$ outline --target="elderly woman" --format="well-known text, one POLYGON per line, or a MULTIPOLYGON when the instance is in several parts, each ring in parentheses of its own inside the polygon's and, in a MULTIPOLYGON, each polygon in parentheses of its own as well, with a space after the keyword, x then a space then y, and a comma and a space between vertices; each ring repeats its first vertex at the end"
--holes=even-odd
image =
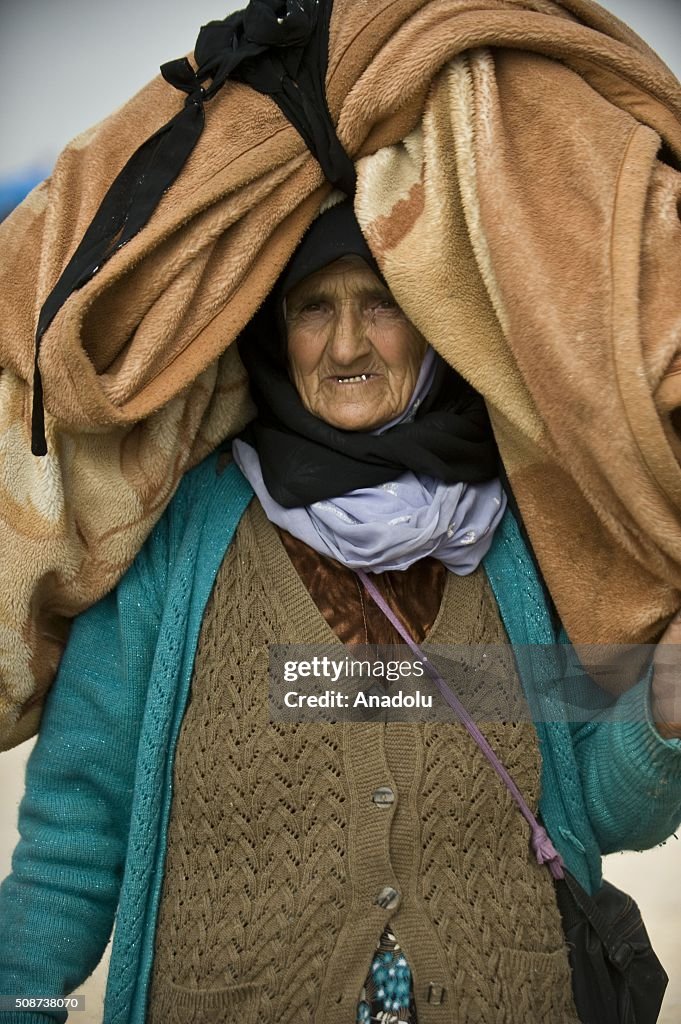
MULTIPOLYGON (((433 644, 547 643, 555 638, 551 609, 499 483, 496 451, 482 400, 437 356, 394 301, 346 203, 318 218, 240 344, 259 414, 240 440, 187 475, 168 510, 119 587, 76 621, 29 765, 14 870, 1 889, 0 992, 59 997, 77 988, 100 958, 117 914, 104 1019, 107 1024, 214 1024, 379 1022, 576 1022, 568 961, 552 878, 530 852, 526 822, 470 736, 454 723, 282 723, 268 720, 268 647, 275 644, 401 643, 401 636, 365 592, 354 570, 367 568, 413 638, 433 644)), ((681 741, 657 730, 665 703, 651 705, 650 682, 644 679, 590 723, 492 723, 485 731, 574 874, 592 891, 600 884, 600 851, 651 846, 671 833, 681 819, 681 741)), ((511 671, 501 684, 500 706, 507 706, 533 684, 511 671)), ((25 1024, 65 1019, 62 1011, 49 1007, 0 1018, 25 1024)))

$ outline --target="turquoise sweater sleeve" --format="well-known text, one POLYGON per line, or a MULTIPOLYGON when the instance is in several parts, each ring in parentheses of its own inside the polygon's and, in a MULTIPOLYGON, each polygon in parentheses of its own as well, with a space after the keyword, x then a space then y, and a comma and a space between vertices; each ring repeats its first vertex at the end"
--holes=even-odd
MULTIPOLYGON (((138 739, 159 616, 158 604, 145 581, 162 548, 163 521, 117 589, 76 619, 56 679, 48 695, 37 740, 26 767, 26 792, 19 809, 20 839, 13 856, 11 873, 0 886, 0 995, 61 996, 72 993, 90 975, 102 957, 113 926, 126 852, 138 739), (132 603, 136 615, 128 614, 132 603)), ((0 1012, 0 1024, 40 1024, 66 1020, 66 1012, 53 1010, 48 1013, 0 1012)))
POLYGON ((665 740, 656 730, 651 713, 651 673, 586 723, 573 725, 573 743, 590 823, 602 852, 609 853, 625 849, 643 850, 658 844, 670 836, 681 825, 681 739, 665 740))
POLYGON ((601 885, 601 854, 623 849, 644 849, 656 845, 673 833, 681 821, 681 740, 663 740, 653 725, 649 706, 650 678, 646 677, 615 701, 585 674, 578 661, 573 661, 564 629, 556 634, 534 564, 512 516, 507 510, 484 563, 509 639, 519 660, 520 675, 536 726, 542 753, 542 788, 540 811, 548 831, 570 870, 591 893, 601 885))

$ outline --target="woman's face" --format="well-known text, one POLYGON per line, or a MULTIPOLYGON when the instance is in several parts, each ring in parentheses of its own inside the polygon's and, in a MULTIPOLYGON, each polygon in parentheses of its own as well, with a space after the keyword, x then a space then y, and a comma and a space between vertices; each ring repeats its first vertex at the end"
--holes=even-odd
POLYGON ((319 418, 338 428, 361 431, 377 428, 400 414, 406 407, 416 384, 427 343, 398 306, 387 288, 360 257, 345 257, 299 282, 286 296, 286 320, 289 372, 305 408, 319 418))

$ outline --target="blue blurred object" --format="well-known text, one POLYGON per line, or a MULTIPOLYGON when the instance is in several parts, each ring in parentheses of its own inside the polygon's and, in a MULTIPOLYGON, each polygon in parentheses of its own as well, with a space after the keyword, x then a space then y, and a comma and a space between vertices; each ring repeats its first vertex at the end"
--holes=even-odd
POLYGON ((0 179, 0 221, 4 219, 29 193, 39 183, 49 174, 49 168, 43 167, 31 167, 19 173, 9 176, 0 179))

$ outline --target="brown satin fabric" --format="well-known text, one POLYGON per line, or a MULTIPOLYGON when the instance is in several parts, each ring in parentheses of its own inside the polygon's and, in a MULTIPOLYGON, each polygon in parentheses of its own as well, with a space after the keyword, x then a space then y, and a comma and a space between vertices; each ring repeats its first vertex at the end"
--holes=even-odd
MULTIPOLYGON (((325 620, 342 642, 353 644, 403 644, 403 640, 378 607, 366 594, 358 578, 352 570, 321 554, 283 529, 276 527, 291 561, 325 620)), ((436 619, 442 599, 447 571, 441 561, 428 557, 418 561, 407 569, 376 574, 373 578, 381 593, 417 642, 422 642, 436 619)))

